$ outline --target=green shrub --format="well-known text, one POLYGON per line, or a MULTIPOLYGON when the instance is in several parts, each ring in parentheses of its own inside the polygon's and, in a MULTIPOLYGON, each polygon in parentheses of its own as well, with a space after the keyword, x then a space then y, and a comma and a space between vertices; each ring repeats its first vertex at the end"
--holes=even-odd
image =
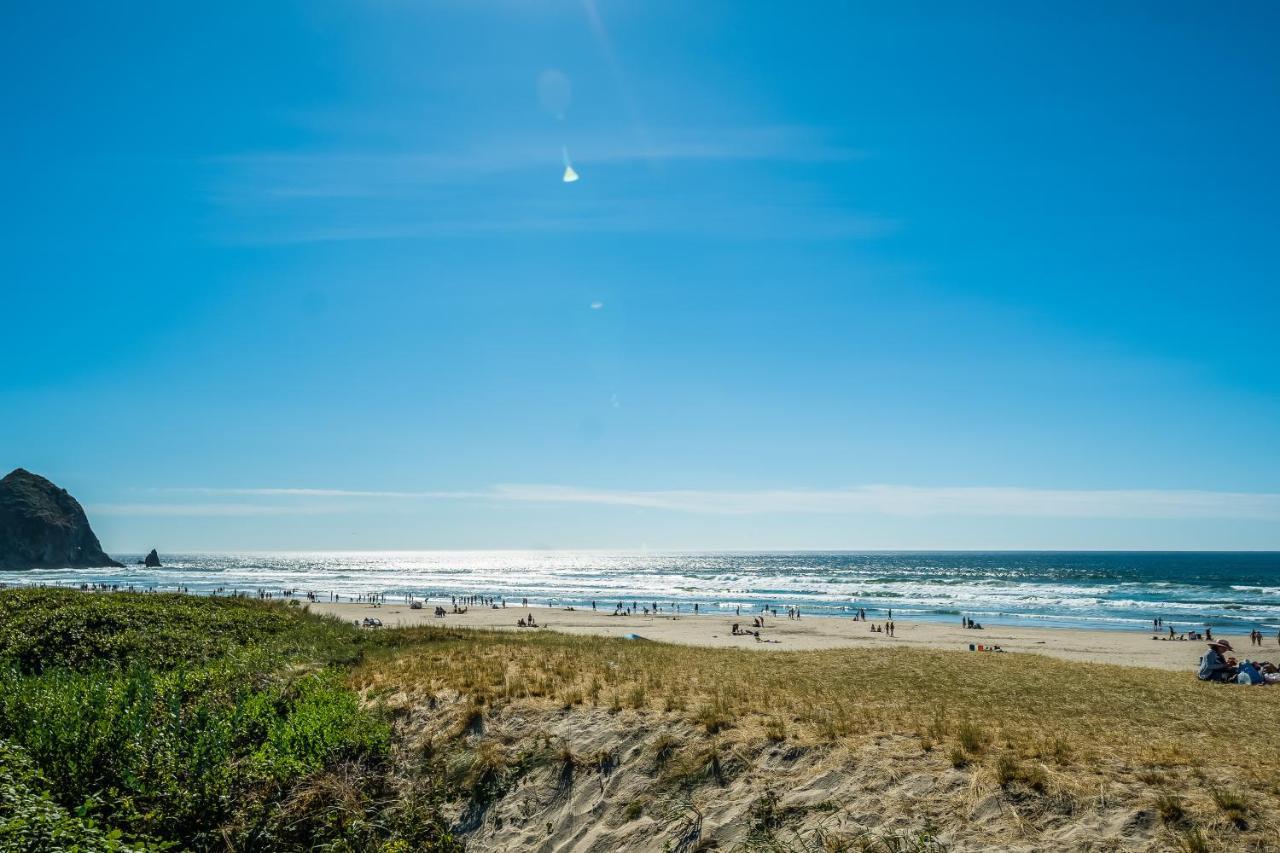
POLYGON ((38 673, 50 668, 99 669, 145 660, 150 668, 164 670, 181 663, 209 661, 241 648, 271 648, 282 654, 302 654, 335 662, 355 660, 365 639, 357 629, 339 621, 310 615, 280 603, 238 598, 199 598, 176 594, 87 594, 73 590, 33 588, 0 591, 0 659, 10 659, 23 673, 38 673))
POLYGON ((119 830, 104 831, 99 829, 93 820, 73 815, 53 800, 48 791, 48 784, 26 753, 14 744, 0 739, 0 849, 16 853, 20 851, 75 850, 84 853, 130 853, 147 849, 124 842, 119 830))
POLYGON ((297 809, 327 802, 318 792, 361 791, 342 802, 393 815, 398 810, 382 764, 390 749, 390 725, 363 706, 335 664, 357 659, 364 640, 353 628, 274 604, 259 601, 38 590, 0 592, 0 742, 5 744, 0 779, 11 765, 21 770, 2 795, 22 805, 15 818, 0 809, 0 826, 19 840, 0 849, 22 849, 27 836, 46 839, 26 849, 124 850, 122 837, 190 849, 310 849, 341 841, 353 849, 376 849, 382 842, 413 836, 412 850, 434 850, 421 836, 450 839, 435 808, 425 830, 399 831, 387 820, 330 808, 322 815, 301 815, 305 834, 278 822, 285 802, 297 809), (90 840, 60 847, 47 839, 77 833, 90 840), (330 784, 341 775, 349 785, 330 784))

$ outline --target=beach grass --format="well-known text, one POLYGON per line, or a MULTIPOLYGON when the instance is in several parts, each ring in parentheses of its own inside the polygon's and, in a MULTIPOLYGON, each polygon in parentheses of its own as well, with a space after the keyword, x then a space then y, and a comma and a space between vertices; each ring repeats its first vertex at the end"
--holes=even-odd
POLYGON ((1280 708, 1280 692, 1198 682, 1193 674, 1064 661, 1032 655, 984 655, 910 648, 761 653, 541 632, 533 633, 421 628, 388 633, 353 674, 357 687, 369 692, 414 688, 426 692, 457 691, 482 706, 522 701, 682 714, 710 734, 735 732, 742 738, 786 738, 806 742, 854 741, 890 733, 917 736, 923 743, 956 745, 972 758, 993 761, 1000 756, 1042 761, 1054 766, 1090 765, 1133 774, 1184 772, 1207 766, 1231 771, 1241 784, 1265 789, 1280 782, 1280 751, 1265 733, 1280 708))
POLYGON ((547 632, 520 633, 427 627, 388 632, 352 673, 352 686, 374 701, 445 695, 465 697, 468 716, 497 716, 510 708, 594 709, 675 732, 683 724, 693 735, 659 734, 648 753, 657 787, 677 791, 712 786, 770 743, 849 753, 893 738, 921 754, 936 754, 972 780, 973 790, 1000 789, 1068 811, 1115 796, 1138 797, 1145 812, 1187 846, 1246 827, 1279 841, 1280 756, 1271 734, 1280 704, 1280 691, 1201 683, 1192 674, 1067 661, 1032 655, 983 655, 912 648, 761 653, 547 632))

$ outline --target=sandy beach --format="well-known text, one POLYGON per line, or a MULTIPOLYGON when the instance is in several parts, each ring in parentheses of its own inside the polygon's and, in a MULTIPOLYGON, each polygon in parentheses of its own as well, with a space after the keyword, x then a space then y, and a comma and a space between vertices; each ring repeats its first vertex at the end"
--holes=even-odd
MULTIPOLYGON (((769 617, 759 643, 751 636, 735 636, 730 633, 733 622, 750 627, 751 615, 614 616, 610 613, 540 607, 493 609, 475 605, 465 613, 434 617, 435 601, 416 611, 405 604, 311 603, 312 612, 337 616, 345 620, 380 619, 386 628, 425 625, 520 630, 515 624, 520 617, 532 612, 541 630, 604 636, 638 635, 652 641, 711 647, 736 647, 764 651, 790 651, 847 648, 867 649, 896 645, 967 651, 970 645, 999 646, 1006 652, 1041 654, 1061 659, 1192 672, 1206 645, 1200 641, 1153 640, 1150 633, 1101 631, 993 625, 977 631, 940 623, 897 620, 895 637, 869 631, 873 623, 833 617, 803 616, 799 620, 769 617)), ((1258 657, 1280 658, 1280 647, 1268 636, 1268 645, 1257 651, 1258 657)), ((1249 656, 1248 637, 1229 637, 1238 655, 1249 656)))

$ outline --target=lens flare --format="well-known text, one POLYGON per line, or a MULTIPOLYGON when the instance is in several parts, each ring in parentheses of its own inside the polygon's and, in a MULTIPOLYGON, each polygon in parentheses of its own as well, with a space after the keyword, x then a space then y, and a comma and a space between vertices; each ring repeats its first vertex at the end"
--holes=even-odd
POLYGON ((561 148, 565 167, 562 180, 566 183, 571 183, 579 180, 579 176, 572 166, 567 150, 567 146, 561 148))

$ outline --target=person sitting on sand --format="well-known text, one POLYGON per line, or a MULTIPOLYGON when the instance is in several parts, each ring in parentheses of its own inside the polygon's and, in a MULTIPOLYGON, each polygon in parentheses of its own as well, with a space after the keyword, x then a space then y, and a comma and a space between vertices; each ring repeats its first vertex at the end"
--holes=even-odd
POLYGON ((1229 682, 1234 680, 1238 673, 1238 667, 1235 659, 1226 657, 1223 652, 1234 651, 1227 640, 1218 640, 1208 644, 1208 649, 1202 657, 1198 674, 1198 678, 1203 681, 1229 682))
POLYGON ((520 618, 517 622, 517 627, 522 628, 526 627, 526 623, 524 618, 520 618))
POLYGON ((731 634, 736 636, 740 634, 741 632, 739 623, 733 623, 732 628, 731 634))

